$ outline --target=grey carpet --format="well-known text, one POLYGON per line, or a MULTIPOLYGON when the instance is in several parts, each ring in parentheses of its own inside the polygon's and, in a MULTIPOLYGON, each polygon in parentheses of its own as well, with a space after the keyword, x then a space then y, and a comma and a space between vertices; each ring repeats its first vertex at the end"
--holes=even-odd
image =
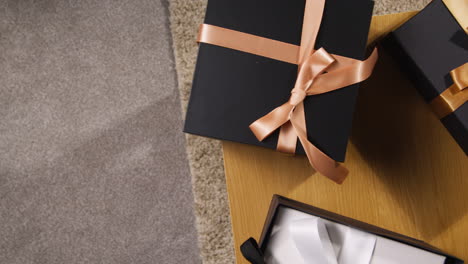
POLYGON ((0 0, 0 264, 53 263, 200 263, 194 222, 191 184, 185 151, 185 140, 181 132, 182 123, 167 18, 167 4, 158 0, 120 0, 52 1, 0 0))
MULTIPOLYGON (((199 234, 200 246, 203 263, 216 264, 229 264, 235 262, 229 212, 229 206, 225 182, 221 145, 219 141, 195 136, 187 135, 187 148, 192 176, 198 230, 199 234)), ((173 38, 179 87, 184 113, 188 102, 198 47, 195 41, 199 24, 203 21, 207 0, 170 0, 171 28, 173 38)), ((431 0, 376 0, 374 14, 379 15, 421 9, 431 0)))

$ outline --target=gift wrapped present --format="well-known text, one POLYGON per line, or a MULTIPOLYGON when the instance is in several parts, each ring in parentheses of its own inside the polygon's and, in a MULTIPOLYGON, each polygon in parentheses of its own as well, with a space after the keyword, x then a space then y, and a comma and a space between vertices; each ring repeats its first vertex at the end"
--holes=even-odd
POLYGON ((268 214, 259 244, 252 238, 241 245, 241 253, 253 264, 319 264, 413 264, 417 263, 432 264, 463 264, 462 260, 455 258, 421 241, 404 236, 358 221, 308 205, 279 196, 275 195, 268 214))
POLYGON ((395 59, 438 117, 464 151, 468 154, 468 34, 468 0, 434 0, 418 14, 386 37, 382 43, 384 47, 395 59))
POLYGON ((186 119, 184 131, 192 134, 266 147, 289 153, 306 154, 314 169, 338 183, 342 182, 347 174, 346 168, 341 164, 344 160, 359 83, 369 77, 377 58, 376 50, 366 59, 366 42, 374 3, 369 0, 209 0, 204 24, 200 28, 198 57, 186 119))

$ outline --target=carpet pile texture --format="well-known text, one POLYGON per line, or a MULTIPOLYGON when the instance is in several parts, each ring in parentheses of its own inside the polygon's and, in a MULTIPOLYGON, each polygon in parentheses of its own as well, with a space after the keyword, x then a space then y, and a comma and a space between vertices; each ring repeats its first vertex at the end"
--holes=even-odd
MULTIPOLYGON (((230 223, 229 206, 224 173, 221 143, 216 140, 187 135, 187 149, 192 177, 193 189, 195 201, 195 212, 198 231, 199 245, 203 262, 211 264, 218 263, 235 263, 235 258, 233 248, 233 241, 230 223)), ((170 17, 180 96, 182 101, 182 109, 184 114, 189 100, 192 79, 197 53, 197 45, 195 41, 199 24, 203 21, 207 0, 170 0, 170 17)), ((419 10, 429 3, 429 0, 376 0, 374 14, 378 15, 415 10, 419 10)))
POLYGON ((168 2, 159 0, 94 0, 74 1, 52 0, 39 1, 25 0, 0 0, 0 260, 2 264, 124 263, 159 264, 201 263, 197 242, 190 173, 186 156, 184 136, 181 131, 182 121, 168 20, 168 2))

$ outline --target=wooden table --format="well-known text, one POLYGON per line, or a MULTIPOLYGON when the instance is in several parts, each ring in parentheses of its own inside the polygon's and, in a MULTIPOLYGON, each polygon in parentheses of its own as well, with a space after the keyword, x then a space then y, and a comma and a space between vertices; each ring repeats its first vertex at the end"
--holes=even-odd
MULTIPOLYGON (((273 193, 278 194, 425 241, 463 259, 468 260, 468 159, 414 88, 405 78, 387 54, 381 52, 380 59, 372 78, 362 85, 355 115, 346 161, 350 174, 343 185, 338 185, 318 174, 314 174, 305 157, 294 157, 258 147, 228 142, 223 142, 226 175, 235 244, 237 263, 247 263, 240 254, 239 245, 250 236, 259 238, 273 193)), ((373 41, 411 17, 415 13, 404 13, 373 18, 369 41, 373 41)))

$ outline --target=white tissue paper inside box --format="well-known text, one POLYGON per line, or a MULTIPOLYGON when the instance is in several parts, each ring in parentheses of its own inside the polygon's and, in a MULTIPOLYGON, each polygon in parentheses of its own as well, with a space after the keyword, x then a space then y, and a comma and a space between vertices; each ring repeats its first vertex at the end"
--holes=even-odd
POLYGON ((445 257, 402 243, 359 230, 286 207, 279 207, 274 224, 265 252, 265 262, 269 264, 381 264, 444 264, 445 257))

